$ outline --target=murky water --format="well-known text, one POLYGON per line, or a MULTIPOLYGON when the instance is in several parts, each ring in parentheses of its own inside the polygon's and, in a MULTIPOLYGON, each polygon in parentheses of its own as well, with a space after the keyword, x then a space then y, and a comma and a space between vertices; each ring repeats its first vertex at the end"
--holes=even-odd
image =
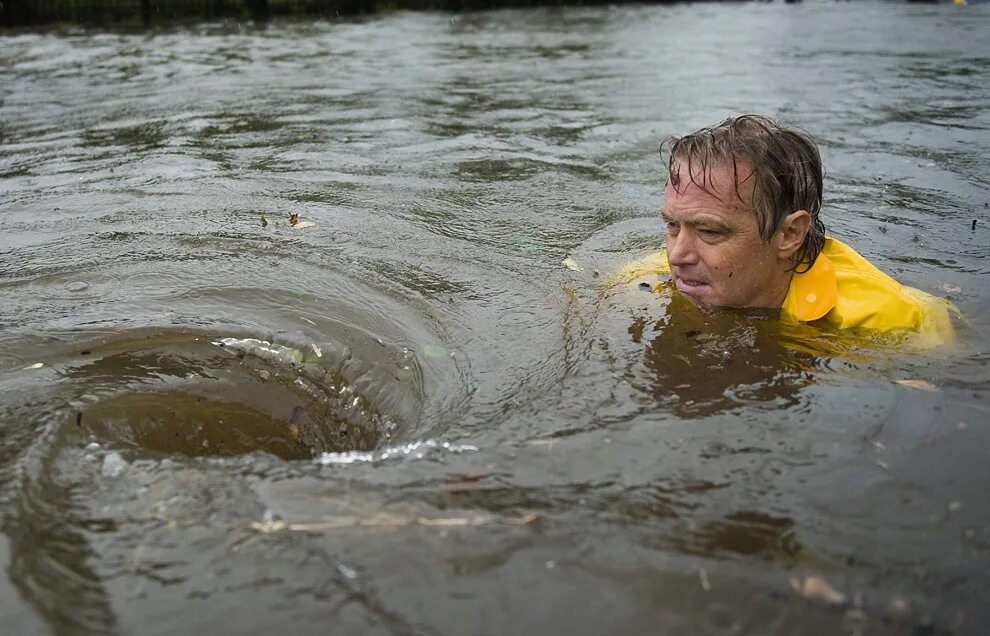
POLYGON ((149 33, 10 33, 0 36, 0 551, 0 617, 8 634, 359 633, 979 634, 989 630, 990 484, 990 212, 990 11, 977 7, 813 3, 802 6, 733 5, 505 11, 461 15, 400 13, 357 21, 203 25, 149 33), (827 167, 826 222, 831 231, 908 284, 954 300, 964 315, 957 346, 934 352, 899 352, 813 328, 786 331, 772 319, 728 313, 705 314, 634 289, 602 294, 606 274, 661 244, 659 140, 749 110, 805 127, 820 139, 827 167), (846 598, 830 603, 818 580, 846 598))

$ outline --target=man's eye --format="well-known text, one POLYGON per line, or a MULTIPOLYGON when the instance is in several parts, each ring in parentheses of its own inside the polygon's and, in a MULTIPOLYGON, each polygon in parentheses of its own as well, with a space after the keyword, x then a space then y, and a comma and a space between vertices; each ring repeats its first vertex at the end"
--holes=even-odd
POLYGON ((713 229, 707 228, 699 228, 699 233, 704 236, 710 238, 716 238, 722 235, 721 231, 713 229))

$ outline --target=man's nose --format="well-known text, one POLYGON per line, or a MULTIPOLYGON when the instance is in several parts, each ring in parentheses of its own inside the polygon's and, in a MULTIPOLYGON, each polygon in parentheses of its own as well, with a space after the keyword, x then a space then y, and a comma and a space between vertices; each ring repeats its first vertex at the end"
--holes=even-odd
POLYGON ((668 236, 667 249, 668 262, 672 266, 688 266, 697 263, 698 257, 694 239, 690 234, 682 229, 676 236, 668 236))

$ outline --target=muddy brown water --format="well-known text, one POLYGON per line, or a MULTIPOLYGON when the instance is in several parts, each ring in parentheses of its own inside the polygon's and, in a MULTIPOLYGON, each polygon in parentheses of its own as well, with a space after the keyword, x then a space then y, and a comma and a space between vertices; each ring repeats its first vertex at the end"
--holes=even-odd
POLYGON ((990 90, 990 12, 981 7, 808 3, 518 10, 466 14, 398 13, 358 20, 204 24, 141 32, 80 31, 6 32, 0 36, 0 618, 10 634, 353 633, 981 634, 990 630, 990 461, 990 292, 990 90), (962 311, 957 345, 934 352, 900 351, 847 335, 783 327, 768 317, 692 311, 677 300, 631 290, 601 295, 606 273, 662 244, 660 140, 747 110, 777 116, 818 136, 828 168, 825 220, 830 230, 904 282, 952 300, 962 311))

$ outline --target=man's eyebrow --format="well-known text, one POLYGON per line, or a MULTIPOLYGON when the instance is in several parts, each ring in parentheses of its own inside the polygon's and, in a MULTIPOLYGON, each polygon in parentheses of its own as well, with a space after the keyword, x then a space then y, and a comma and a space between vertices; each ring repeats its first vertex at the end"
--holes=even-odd
POLYGON ((693 222, 693 225, 717 230, 725 232, 731 232, 734 230, 730 225, 719 219, 710 217, 703 217, 693 222))
POLYGON ((735 233, 735 229, 730 225, 722 220, 715 217, 704 216, 700 218, 694 219, 687 221, 677 221, 669 216, 667 212, 662 209, 661 216, 665 222, 672 223, 678 223, 693 227, 699 227, 716 230, 728 234, 735 233))

